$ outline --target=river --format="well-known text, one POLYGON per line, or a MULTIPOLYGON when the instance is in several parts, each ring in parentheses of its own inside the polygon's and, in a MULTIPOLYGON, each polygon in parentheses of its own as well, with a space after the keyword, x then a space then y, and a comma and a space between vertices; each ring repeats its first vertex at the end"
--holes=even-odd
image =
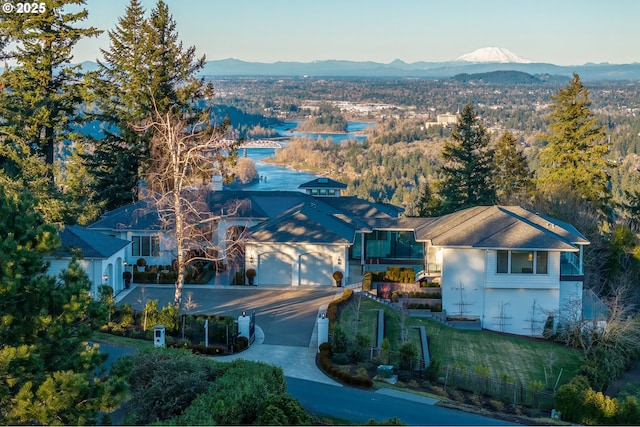
MULTIPOLYGON (((318 175, 301 171, 296 171, 289 168, 260 161, 275 154, 275 149, 267 148, 257 148, 255 149, 247 149, 247 157, 252 159, 255 163, 259 175, 265 179, 243 186, 243 190, 253 190, 268 191, 272 190, 295 191, 299 191, 298 186, 303 183, 310 181, 318 177, 318 175)), ((346 140, 355 140, 361 142, 365 140, 366 136, 358 133, 367 128, 375 126, 375 123, 369 122, 348 122, 347 127, 348 133, 315 133, 291 131, 297 126, 298 122, 285 122, 285 124, 278 126, 274 128, 280 137, 306 137, 314 139, 330 139, 336 143, 340 143, 346 140)), ((286 145, 286 140, 282 142, 286 145)))

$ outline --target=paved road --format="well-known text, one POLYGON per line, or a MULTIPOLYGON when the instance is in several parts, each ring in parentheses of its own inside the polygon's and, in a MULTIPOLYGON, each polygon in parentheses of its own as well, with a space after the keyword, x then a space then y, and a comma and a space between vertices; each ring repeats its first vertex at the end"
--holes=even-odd
POLYGON ((331 385, 287 377, 287 392, 300 401, 303 406, 309 411, 337 417, 364 424, 371 419, 380 421, 396 417, 408 425, 463 425, 467 426, 516 425, 516 424, 434 405, 436 400, 387 389, 380 390, 376 392, 348 387, 336 387, 331 385))

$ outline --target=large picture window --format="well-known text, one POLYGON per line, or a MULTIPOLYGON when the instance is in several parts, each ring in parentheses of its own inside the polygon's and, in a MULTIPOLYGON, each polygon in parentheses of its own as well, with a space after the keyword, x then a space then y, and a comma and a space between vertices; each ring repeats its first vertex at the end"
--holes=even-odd
POLYGON ((516 251, 498 250, 497 255, 496 272, 500 274, 548 274, 548 252, 544 251, 516 251))
POLYGON ((159 236, 132 236, 132 256, 159 256, 160 254, 159 236))

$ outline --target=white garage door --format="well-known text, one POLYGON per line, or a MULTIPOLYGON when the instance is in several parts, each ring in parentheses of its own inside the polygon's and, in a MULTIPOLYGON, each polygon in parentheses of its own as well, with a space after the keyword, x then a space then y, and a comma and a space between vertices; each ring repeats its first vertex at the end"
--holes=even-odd
POLYGON ((333 286, 334 282, 331 262, 327 262, 327 254, 311 253, 300 255, 299 264, 299 285, 310 285, 333 286))
POLYGON ((292 277, 292 265, 291 258, 285 254, 280 252, 271 252, 273 253, 261 254, 258 260, 257 285, 283 285, 290 286, 292 277))

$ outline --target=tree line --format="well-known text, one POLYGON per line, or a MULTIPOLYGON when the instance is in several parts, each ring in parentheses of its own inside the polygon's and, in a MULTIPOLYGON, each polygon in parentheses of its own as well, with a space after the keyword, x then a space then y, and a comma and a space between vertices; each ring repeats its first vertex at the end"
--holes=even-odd
POLYGON ((45 11, 39 14, 5 14, 0 22, 0 56, 14 64, 3 71, 0 84, 0 257, 2 264, 0 275, 0 420, 7 424, 95 424, 99 411, 113 411, 127 391, 126 383, 119 376, 107 377, 99 369, 104 359, 96 347, 86 345, 93 331, 104 319, 104 305, 90 296, 91 283, 77 260, 82 254, 75 254, 68 268, 59 277, 48 276, 44 257, 54 255, 60 249, 59 231, 63 224, 88 223, 101 213, 143 198, 148 209, 158 212, 160 222, 173 233, 178 274, 175 297, 178 306, 187 265, 202 257, 216 256, 217 251, 192 251, 195 243, 207 244, 214 218, 201 208, 205 201, 190 189, 219 174, 228 180, 237 155, 235 137, 226 118, 217 118, 209 103, 213 89, 211 83, 196 75, 206 59, 180 42, 175 22, 165 2, 161 0, 147 13, 138 0, 131 0, 115 27, 107 32, 109 46, 100 50, 103 57, 96 72, 85 72, 71 63, 73 49, 80 40, 101 34, 101 30, 81 25, 88 15, 84 0, 47 0, 45 11), (100 126, 94 136, 79 132, 87 123, 100 126))

